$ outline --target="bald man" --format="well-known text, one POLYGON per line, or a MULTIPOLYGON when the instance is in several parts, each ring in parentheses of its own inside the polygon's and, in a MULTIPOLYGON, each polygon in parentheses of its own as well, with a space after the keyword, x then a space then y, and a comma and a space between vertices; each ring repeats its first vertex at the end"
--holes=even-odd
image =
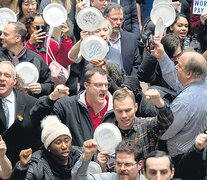
POLYGON ((163 140, 167 140, 167 148, 171 157, 172 155, 175 167, 179 161, 182 154, 190 148, 194 144, 195 138, 199 133, 202 133, 207 126, 207 83, 206 79, 207 73, 207 63, 203 56, 197 52, 193 52, 189 51, 182 54, 182 52, 176 57, 174 62, 170 60, 168 56, 167 56, 161 43, 155 41, 155 49, 151 51, 154 56, 158 59, 162 72, 163 78, 172 88, 180 90, 179 94, 170 105, 172 111, 174 115, 174 121, 168 129, 161 138, 163 140))

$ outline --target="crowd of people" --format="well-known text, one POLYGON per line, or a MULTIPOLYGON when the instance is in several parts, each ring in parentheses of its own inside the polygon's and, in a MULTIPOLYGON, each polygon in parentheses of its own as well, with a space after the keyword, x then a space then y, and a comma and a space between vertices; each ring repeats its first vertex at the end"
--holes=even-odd
POLYGON ((150 18, 153 1, 141 0, 90 0, 90 6, 97 8, 103 15, 101 26, 91 32, 85 29, 80 29, 76 23, 77 14, 89 4, 85 1, 65 0, 0 0, 0 8, 9 8, 14 11, 17 17, 17 22, 8 22, 0 32, 0 179, 23 180, 41 179, 50 180, 165 180, 207 180, 207 45, 206 41, 207 25, 207 14, 193 14, 193 7, 194 1, 178 0, 181 4, 181 12, 177 12, 174 22, 166 29, 164 37, 154 36, 155 27, 150 18), (119 130, 123 140, 116 146, 114 158, 108 150, 98 151, 99 144, 93 137, 98 125, 105 123, 113 123, 119 130), (93 59, 89 61, 82 56, 80 48, 83 41, 88 35, 95 35, 103 38, 108 46, 108 51, 103 59, 93 59), (42 14, 45 7, 51 3, 60 3, 67 11, 67 22, 62 22, 58 28, 52 30, 60 34, 60 39, 51 38, 51 27, 46 22, 42 14), (24 78, 19 77, 15 67, 23 62, 30 62, 37 68, 39 76, 37 81, 24 86, 24 78), (54 70, 51 65, 55 61, 68 73, 68 77, 63 80, 54 79, 54 70), (100 167, 102 172, 94 173, 89 171, 90 161, 95 161, 100 167), (142 82, 146 83, 148 89, 142 90, 142 82), (114 166, 109 166, 109 160, 113 160, 114 166), (153 35, 153 40, 149 41, 151 35, 153 35))

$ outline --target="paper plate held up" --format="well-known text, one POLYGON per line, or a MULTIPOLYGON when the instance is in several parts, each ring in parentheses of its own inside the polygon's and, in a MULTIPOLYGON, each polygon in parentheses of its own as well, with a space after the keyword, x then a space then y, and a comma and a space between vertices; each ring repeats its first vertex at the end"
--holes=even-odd
POLYGON ((89 165, 88 166, 88 173, 93 174, 103 173, 102 172, 102 170, 99 164, 93 161, 90 161, 89 165))
POLYGON ((153 7, 158 4, 163 2, 168 3, 172 3, 172 0, 154 0, 153 5, 153 7))
POLYGON ((175 10, 170 4, 166 3, 160 3, 156 5, 152 8, 150 15, 150 17, 153 23, 156 25, 157 21, 160 17, 163 19, 163 24, 164 22, 165 27, 169 27, 174 21, 176 16, 175 10))
POLYGON ((38 70, 35 65, 29 62, 22 62, 18 64, 15 68, 16 72, 19 76, 24 82, 24 88, 27 88, 29 84, 34 83, 36 83, 39 77, 39 73, 38 70))
POLYGON ((161 40, 165 31, 165 28, 162 17, 160 17, 160 19, 159 17, 155 26, 155 30, 154 35, 156 36, 160 36, 160 40, 161 40))
POLYGON ((109 50, 109 49, 108 45, 104 39, 98 36, 94 35, 90 35, 83 39, 80 46, 80 52, 83 57, 87 60, 89 61, 93 59, 101 59, 101 60, 105 57, 109 50))
POLYGON ((96 129, 94 133, 94 139, 96 139, 98 146, 98 150, 101 151, 105 150, 110 152, 111 153, 115 153, 115 149, 118 144, 122 141, 122 138, 120 130, 119 131, 118 127, 111 123, 101 123, 96 129))
POLYGON ((43 17, 47 24, 49 24, 49 25, 54 27, 58 27, 61 23, 66 22, 67 18, 67 12, 65 8, 61 5, 57 3, 51 3, 45 7, 43 11, 43 17))
POLYGON ((10 22, 16 22, 17 20, 17 18, 15 14, 11 9, 7 8, 0 8, 0 30, 3 30, 5 25, 6 25, 10 22))
POLYGON ((94 31, 98 29, 102 24, 103 18, 102 14, 97 8, 93 7, 88 7, 84 8, 78 13, 77 18, 77 23, 79 27, 83 30, 94 31))

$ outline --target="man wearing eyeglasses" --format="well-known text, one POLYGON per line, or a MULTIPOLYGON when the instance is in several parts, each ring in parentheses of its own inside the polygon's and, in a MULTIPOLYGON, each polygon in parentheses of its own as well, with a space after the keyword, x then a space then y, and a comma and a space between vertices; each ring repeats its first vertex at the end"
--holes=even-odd
POLYGON ((92 157, 96 152, 98 148, 97 142, 93 139, 92 139, 85 141, 83 145, 84 151, 83 155, 81 156, 79 160, 74 166, 72 172, 72 179, 75 180, 140 180, 141 176, 139 170, 140 172, 143 163, 142 158, 143 158, 142 151, 142 150, 138 144, 133 141, 129 140, 125 140, 120 142, 117 146, 115 151, 116 159, 116 167, 117 173, 107 173, 93 174, 87 173, 87 169, 89 164, 92 157))
POLYGON ((124 21, 124 12, 123 7, 119 4, 114 3, 110 3, 105 7, 104 12, 104 17, 110 21, 112 26, 112 33, 110 34, 109 43, 110 45, 119 51, 122 57, 123 64, 126 74, 126 75, 137 76, 138 66, 141 62, 141 59, 138 47, 138 42, 135 35, 132 33, 125 31, 122 30, 122 25, 124 21))
POLYGON ((84 78, 84 84, 85 90, 77 95, 69 97, 69 88, 62 85, 56 87, 54 91, 48 96, 41 97, 31 111, 31 118, 34 119, 38 118, 39 120, 43 119, 46 115, 53 114, 58 116, 62 121, 65 124, 70 128, 71 134, 73 137, 72 144, 78 146, 82 146, 85 140, 93 138, 94 131, 100 123, 107 122, 114 122, 115 118, 113 114, 112 103, 112 97, 108 90, 109 85, 107 77, 107 73, 101 68, 96 67, 87 71, 84 78))

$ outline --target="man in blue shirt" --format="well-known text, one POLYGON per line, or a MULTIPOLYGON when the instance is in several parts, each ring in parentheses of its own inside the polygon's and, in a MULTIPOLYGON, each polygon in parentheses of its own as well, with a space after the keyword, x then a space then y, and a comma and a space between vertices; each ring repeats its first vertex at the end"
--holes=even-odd
POLYGON ((190 51, 182 53, 183 52, 175 52, 178 54, 174 58, 174 62, 167 56, 161 43, 154 41, 155 45, 155 49, 150 52, 158 59, 160 67, 162 72, 163 78, 172 88, 180 92, 179 94, 170 105, 172 111, 174 115, 174 121, 167 131, 164 134, 161 138, 163 140, 167 140, 167 144, 169 153, 173 158, 175 166, 184 152, 188 150, 194 144, 195 138, 199 133, 203 132, 207 125, 207 85, 206 77, 207 75, 207 63, 204 57, 200 54, 196 52, 190 52, 190 51))

